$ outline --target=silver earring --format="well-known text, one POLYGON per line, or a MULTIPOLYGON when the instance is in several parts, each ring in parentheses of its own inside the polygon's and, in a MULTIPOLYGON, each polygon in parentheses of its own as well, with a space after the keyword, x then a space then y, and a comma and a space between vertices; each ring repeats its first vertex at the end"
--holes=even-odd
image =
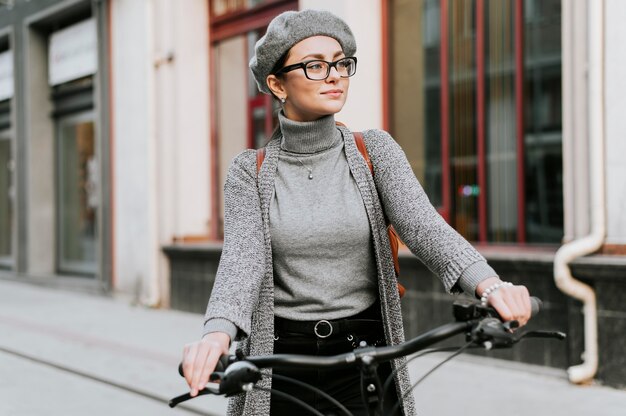
POLYGON ((286 98, 282 97, 281 96, 280 100, 282 104, 285 104, 286 102, 286 98))

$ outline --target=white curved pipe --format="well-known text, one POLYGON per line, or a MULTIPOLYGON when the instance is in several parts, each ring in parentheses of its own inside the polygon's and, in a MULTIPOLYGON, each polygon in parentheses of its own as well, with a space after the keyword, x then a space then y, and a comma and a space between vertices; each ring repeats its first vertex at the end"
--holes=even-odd
POLYGON ((591 287, 573 278, 568 263, 579 257, 595 252, 601 247, 605 240, 606 231, 605 206, 604 142, 604 0, 587 1, 589 9, 588 43, 589 63, 589 138, 591 205, 591 231, 589 235, 566 244, 557 251, 554 262, 554 277, 557 287, 565 293, 583 302, 584 326, 584 344, 583 363, 569 368, 568 373, 570 381, 574 383, 582 383, 592 380, 598 369, 598 335, 596 298, 595 293, 591 287))

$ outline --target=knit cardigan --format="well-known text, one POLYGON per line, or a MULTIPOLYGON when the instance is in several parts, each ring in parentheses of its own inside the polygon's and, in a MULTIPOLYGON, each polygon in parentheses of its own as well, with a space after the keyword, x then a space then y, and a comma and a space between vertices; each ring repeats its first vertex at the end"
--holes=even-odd
MULTIPOLYGON (((369 129, 363 133, 366 146, 374 168, 373 177, 357 148, 351 132, 345 127, 338 127, 343 135, 345 153, 350 170, 362 197, 371 228, 384 330, 388 346, 404 342, 404 332, 396 278, 386 228, 385 213, 406 245, 443 283, 448 292, 459 291, 457 283, 460 276, 478 281, 495 274, 480 254, 461 236, 445 222, 430 203, 400 147, 387 132, 369 129)), ((241 341, 237 348, 245 355, 272 355, 274 340, 274 285, 269 215, 280 150, 280 132, 276 132, 266 147, 266 157, 257 178, 256 154, 255 150, 246 150, 234 158, 230 166, 224 189, 224 244, 215 282, 207 309, 206 320, 214 318, 225 319, 237 325, 238 331, 235 341, 241 341)), ((234 396, 229 403, 228 415, 269 415, 270 395, 267 391, 254 390, 234 396)), ((397 390, 402 397, 411 386, 404 358, 392 361, 393 369, 400 368, 396 380, 397 390)), ((402 404, 404 415, 415 415, 415 407, 412 394, 407 394, 402 404)), ((264 388, 271 388, 271 371, 263 369, 264 377, 257 385, 264 388)))

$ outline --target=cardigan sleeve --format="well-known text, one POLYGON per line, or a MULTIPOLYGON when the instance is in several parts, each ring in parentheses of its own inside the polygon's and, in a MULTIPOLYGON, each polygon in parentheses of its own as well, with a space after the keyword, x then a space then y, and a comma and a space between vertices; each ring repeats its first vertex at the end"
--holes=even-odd
POLYGON ((432 272, 440 278, 448 292, 458 292, 462 290, 475 297, 476 286, 483 280, 497 275, 478 251, 443 219, 432 205, 416 177, 402 149, 388 133, 378 130, 364 131, 365 142, 374 168, 374 179, 384 211, 405 244, 432 272))
POLYGON ((235 342, 248 336, 251 328, 252 313, 258 301, 262 280, 266 270, 265 243, 261 210, 256 174, 256 154, 254 150, 247 150, 235 157, 229 168, 224 187, 224 239, 223 248, 211 295, 205 315, 205 335, 218 326, 231 333, 236 328, 235 342))

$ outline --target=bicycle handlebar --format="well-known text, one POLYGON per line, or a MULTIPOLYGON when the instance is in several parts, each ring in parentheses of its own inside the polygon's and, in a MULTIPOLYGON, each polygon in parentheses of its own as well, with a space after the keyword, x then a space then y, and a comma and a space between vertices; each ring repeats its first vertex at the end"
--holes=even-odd
MULTIPOLYGON (((465 333, 468 341, 467 346, 483 346, 487 349, 510 347, 525 336, 564 339, 565 333, 541 331, 519 332, 512 331, 518 326, 517 321, 503 322, 493 308, 483 306, 475 301, 461 299, 453 303, 455 321, 438 327, 407 341, 397 345, 378 347, 367 346, 358 348, 351 352, 332 356, 316 356, 289 354, 277 354, 265 356, 240 357, 231 355, 221 355, 214 372, 211 376, 210 381, 220 380, 219 387, 206 387, 197 395, 212 394, 229 396, 252 389, 261 378, 261 368, 294 368, 337 369, 361 365, 368 366, 388 361, 415 353, 425 348, 458 334, 465 333)), ((531 296, 531 316, 535 316, 542 308, 542 300, 531 296)), ((188 392, 169 401, 170 407, 192 398, 188 392)), ((181 376, 183 375, 181 362, 178 369, 181 376)))
MULTIPOLYGON (((378 347, 361 348, 352 352, 331 356, 314 356, 290 354, 276 354, 267 356, 245 357, 245 361, 253 364, 259 368, 330 368, 339 368, 355 366, 367 355, 379 362, 387 361, 411 354, 458 334, 471 330, 472 326, 477 324, 476 320, 491 317, 499 320, 499 315, 492 307, 484 307, 471 300, 465 301, 457 300, 454 304, 454 315, 457 321, 443 325, 398 345, 378 347)), ((514 329, 515 325, 504 326, 502 331, 492 325, 491 330, 484 334, 487 337, 501 336, 500 343, 505 346, 513 345, 518 340, 507 330, 514 329)), ((216 365, 215 372, 222 373, 233 363, 240 360, 234 355, 222 355, 216 365)), ((531 316, 538 314, 542 307, 542 301, 536 297, 531 297, 531 316)), ((179 374, 183 376, 182 362, 178 367, 179 374)), ((484 325, 481 330, 485 330, 484 325)))
MULTIPOLYGON (((482 314, 496 318, 498 314, 493 308, 480 306, 472 301, 462 304, 457 301, 457 316, 461 307, 466 314, 463 318, 456 316, 459 321, 442 325, 401 344, 390 346, 361 348, 352 352, 331 356, 313 356, 290 354, 277 354, 266 356, 248 357, 244 359, 260 368, 315 368, 319 369, 330 368, 336 369, 347 367, 356 366, 364 356, 369 356, 379 362, 387 361, 411 354, 456 335, 470 330, 475 323, 472 318, 477 319, 476 313, 482 314), (482 308, 480 312, 466 312, 466 308, 482 308)), ((541 310, 542 302, 539 298, 531 297, 531 316, 535 316, 541 310)), ((237 361, 236 356, 230 356, 226 359, 222 356, 219 363, 221 370, 216 367, 216 371, 223 371, 231 363, 237 361)), ((506 332, 502 334, 489 333, 484 335, 491 337, 498 335, 508 338, 513 337, 513 333, 506 332)), ((514 329, 515 325, 511 327, 504 327, 505 330, 514 329)))
MULTIPOLYGON (((412 354, 438 342, 465 332, 469 342, 446 360, 451 358, 470 346, 483 346, 487 349, 510 347, 525 336, 534 337, 563 339, 567 336, 561 332, 537 331, 524 331, 514 332, 517 322, 502 322, 494 309, 480 305, 473 301, 458 301, 454 303, 454 316, 457 321, 440 326, 401 344, 381 347, 362 347, 348 353, 331 356, 314 356, 287 354, 277 354, 268 356, 244 357, 222 355, 215 370, 211 376, 210 381, 220 380, 219 386, 205 386, 197 395, 211 394, 229 396, 253 389, 261 377, 261 368, 340 368, 361 365, 365 368, 375 368, 376 364, 412 354)), ((542 308, 542 301, 531 296, 531 316, 535 316, 542 308)), ((192 398, 188 392, 170 400, 169 406, 174 407, 180 403, 192 398)), ((426 377, 425 376, 412 386, 411 390, 426 377)), ((305 404, 295 399, 293 400, 308 409, 305 404)), ((178 372, 183 375, 181 363, 178 372)), ((316 390, 311 385, 309 389, 316 390)))

